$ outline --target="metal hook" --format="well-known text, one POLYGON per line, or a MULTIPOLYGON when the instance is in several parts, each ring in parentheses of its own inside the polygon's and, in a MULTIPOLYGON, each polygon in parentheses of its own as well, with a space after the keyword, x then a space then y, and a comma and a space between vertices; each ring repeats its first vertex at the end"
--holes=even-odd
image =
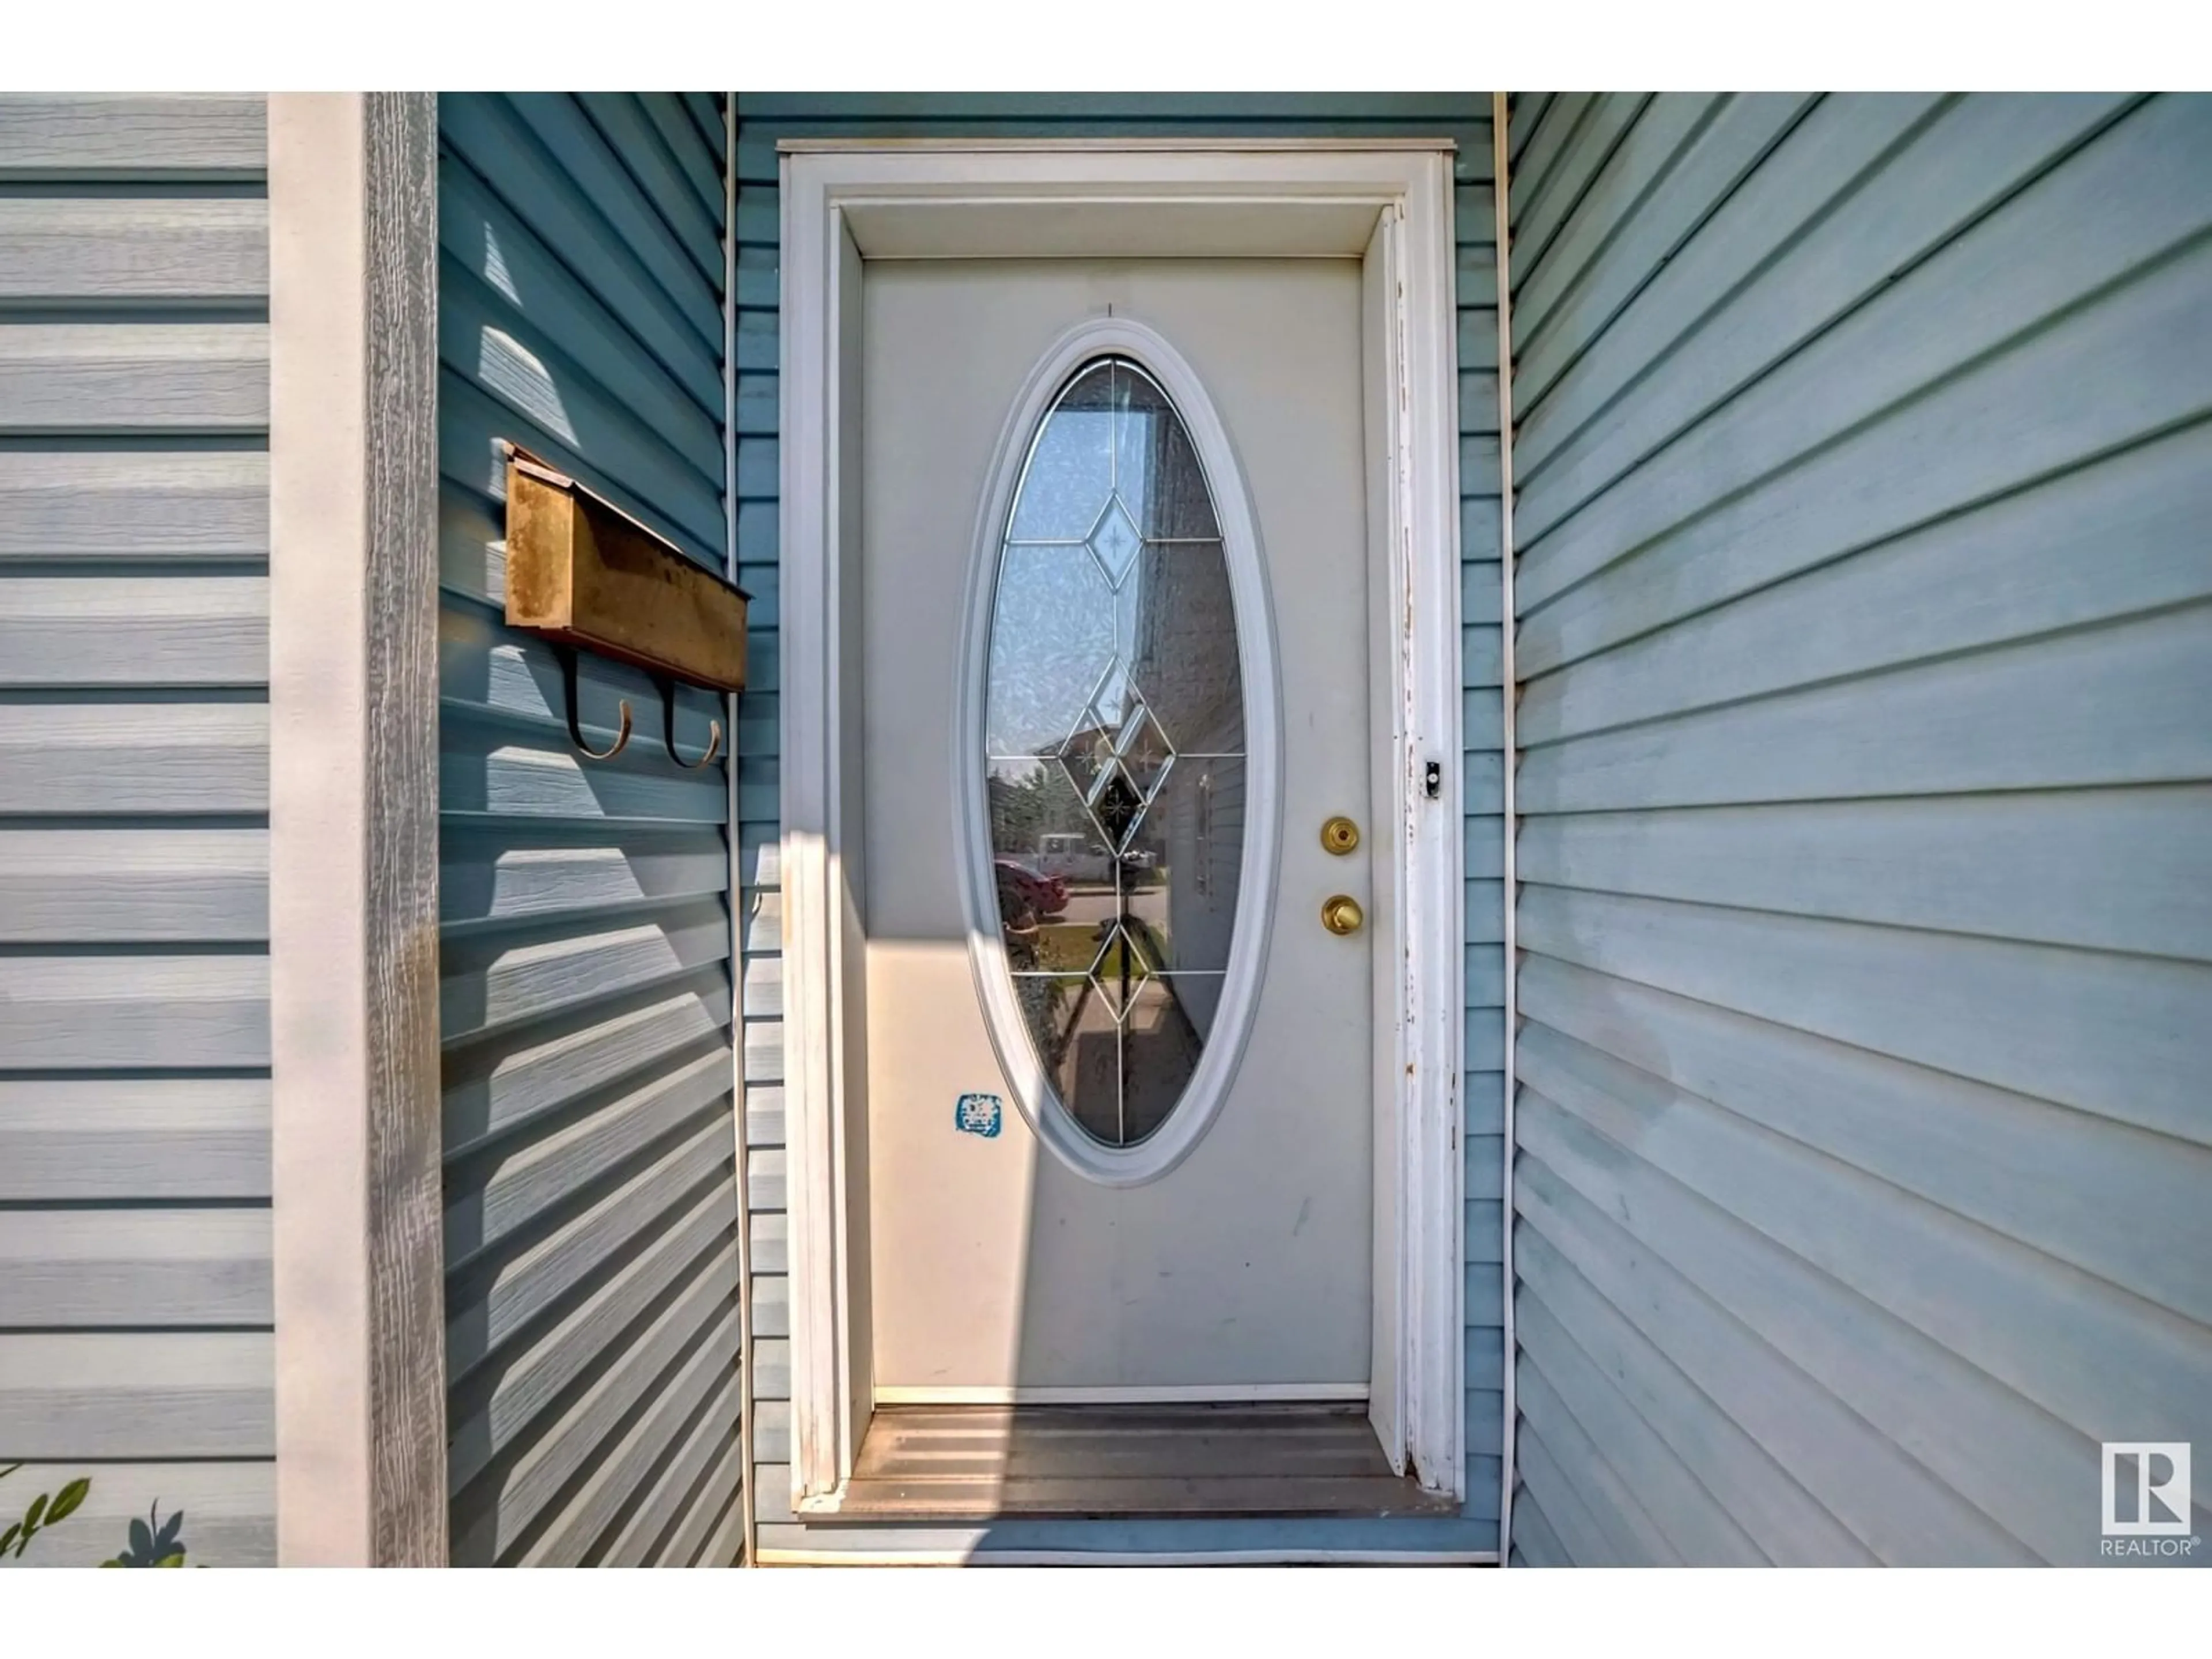
POLYGON ((617 736, 611 746, 603 750, 594 750, 584 738, 579 717, 578 672, 575 653, 572 648, 556 646, 556 650, 562 667, 568 726, 575 747, 587 760, 600 761, 610 759, 622 752, 632 736, 633 720, 631 708, 628 699, 619 700, 619 724, 617 736))
POLYGON ((663 678, 659 680, 664 707, 664 742, 671 760, 684 769, 701 769, 710 764, 720 752, 723 734, 722 726, 719 718, 710 721, 710 742, 704 754, 697 761, 684 762, 678 754, 676 743, 676 725, 677 714, 675 685, 673 678, 663 678))

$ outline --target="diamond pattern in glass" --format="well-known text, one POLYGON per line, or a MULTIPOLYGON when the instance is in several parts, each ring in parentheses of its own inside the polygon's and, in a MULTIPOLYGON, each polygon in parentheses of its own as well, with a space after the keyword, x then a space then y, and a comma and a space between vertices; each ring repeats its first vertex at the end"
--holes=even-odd
POLYGON ((1067 382, 1038 429, 1009 519, 994 601, 985 736, 992 758, 992 850, 1000 874, 1007 955, 1030 1036, 1060 1109, 1092 1139, 1117 1147, 1140 1142, 1176 1110, 1194 1071, 1221 999, 1236 920, 1244 844, 1242 780, 1244 720, 1234 598, 1206 477, 1177 410, 1152 377, 1130 359, 1106 356, 1086 363, 1067 382), (1086 821, 1098 841, 1074 850, 1086 821))
POLYGON ((1095 721, 1086 712, 1086 722, 1073 732, 1061 746, 1059 757, 1079 794, 1088 803, 1114 764, 1112 732, 1095 721))
POLYGON ((1143 986, 1156 970, 1129 926, 1118 923, 1105 939, 1088 972, 1093 987, 1118 1023, 1125 1021, 1143 986))
POLYGON ((1109 846, 1117 855, 1126 852, 1176 757, 1171 744, 1134 685, 1117 672, 1110 672, 1078 729, 1060 748, 1060 759, 1109 846))
POLYGON ((1149 706, 1140 700, 1134 703, 1115 740, 1115 752, 1129 778, 1146 805, 1153 799, 1175 757, 1175 750, 1149 706))
POLYGON ((1088 544, 1110 584, 1118 587, 1128 573, 1144 544, 1128 513, 1117 496, 1110 500, 1088 539, 1088 544))

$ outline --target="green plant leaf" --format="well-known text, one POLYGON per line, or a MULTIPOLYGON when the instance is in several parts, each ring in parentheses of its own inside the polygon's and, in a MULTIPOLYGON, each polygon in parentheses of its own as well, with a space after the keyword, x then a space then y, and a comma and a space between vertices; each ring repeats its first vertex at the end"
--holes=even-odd
POLYGON ((49 1502, 48 1495, 42 1494, 32 1501, 21 1523, 27 1536, 39 1528, 49 1502))
POLYGON ((91 1483, 88 1478, 82 1477, 65 1485, 55 1497, 47 1516, 46 1524, 52 1525, 75 1512, 88 1497, 91 1483))
POLYGON ((112 1558, 98 1564, 102 1568, 119 1568, 124 1566, 125 1563, 118 1558, 112 1558))
POLYGON ((21 1522, 9 1524, 4 1533, 0 1533, 0 1555, 5 1555, 15 1542, 22 1529, 21 1522))
POLYGON ((0 1479, 3 1479, 21 1469, 24 1465, 19 1462, 0 1468, 0 1479))
POLYGON ((180 1551, 158 1560, 155 1565, 162 1568, 181 1568, 185 1563, 185 1554, 180 1551))

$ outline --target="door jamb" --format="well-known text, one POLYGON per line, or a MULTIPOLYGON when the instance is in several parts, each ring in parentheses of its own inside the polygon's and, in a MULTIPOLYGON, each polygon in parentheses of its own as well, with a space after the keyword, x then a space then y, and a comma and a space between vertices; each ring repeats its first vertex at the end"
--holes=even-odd
POLYGON ((1082 256, 1381 257, 1386 431, 1382 467, 1389 576, 1392 820, 1389 848, 1398 960, 1378 1005, 1378 1073, 1396 1085, 1376 1101, 1376 1342, 1377 1422, 1393 1462, 1431 1490, 1464 1498, 1463 949, 1456 363, 1449 142, 1273 139, 1244 143, 1212 140, 1004 144, 924 142, 785 143, 782 149, 781 433, 785 1087, 791 1303, 792 1501, 798 1514, 832 1510, 866 1424, 866 1333, 855 1328, 855 1279, 866 1276, 847 1182, 866 1070, 847 988, 857 970, 859 810, 845 775, 860 714, 856 678, 843 661, 856 514, 848 450, 857 439, 858 309, 866 257, 1082 256))

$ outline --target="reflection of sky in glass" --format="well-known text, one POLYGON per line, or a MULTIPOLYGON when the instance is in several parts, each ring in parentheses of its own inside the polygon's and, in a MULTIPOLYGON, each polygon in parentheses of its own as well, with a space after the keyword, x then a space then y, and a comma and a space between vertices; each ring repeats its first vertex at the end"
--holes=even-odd
POLYGON ((1115 651, 1114 616, 1110 594, 1088 550, 1080 545, 1012 545, 1005 550, 993 623, 988 697, 988 752, 995 757, 1051 752, 1067 736, 1115 651))
MULTIPOLYGON (((1164 555, 1187 545, 1191 559, 1220 559, 1215 521, 1201 470, 1181 422, 1158 387, 1122 363, 1103 361, 1076 377, 1049 412, 1031 448, 1011 516, 994 605, 988 691, 988 752, 1000 756, 1050 752, 1073 732, 1101 722, 1118 725, 1131 711, 1127 674, 1109 672, 1113 659, 1133 669, 1144 659, 1146 599, 1164 555)), ((1203 619, 1225 630, 1218 647, 1235 650, 1223 580, 1184 581, 1193 598, 1220 598, 1222 615, 1203 619)))
POLYGON ((1008 532, 1009 540, 1081 541, 1091 532, 1114 486, 1113 414, 1109 405, 1111 367, 1101 364, 1073 384, 1048 417, 1030 456, 1008 532))

